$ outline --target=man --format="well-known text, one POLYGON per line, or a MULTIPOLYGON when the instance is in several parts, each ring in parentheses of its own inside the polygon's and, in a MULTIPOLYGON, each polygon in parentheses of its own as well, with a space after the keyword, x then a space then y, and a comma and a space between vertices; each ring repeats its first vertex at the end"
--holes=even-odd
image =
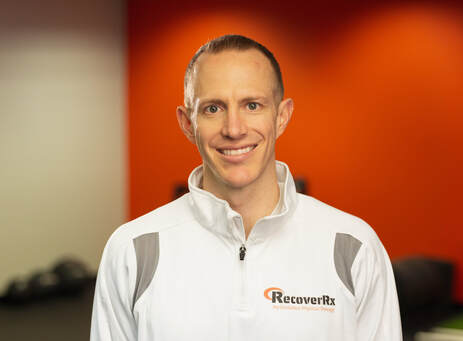
POLYGON ((293 100, 283 98, 283 83, 278 63, 270 52, 260 44, 242 36, 228 35, 216 39, 203 46, 191 60, 185 75, 185 105, 176 109, 180 127, 188 139, 196 145, 204 163, 192 172, 188 181, 190 193, 119 228, 110 238, 105 248, 98 274, 92 318, 91 340, 152 340, 156 341, 205 340, 297 340, 397 341, 402 339, 399 310, 393 274, 389 258, 379 239, 369 225, 360 219, 329 206, 311 197, 296 193, 293 180, 287 165, 275 160, 275 141, 284 131, 293 111, 293 100))

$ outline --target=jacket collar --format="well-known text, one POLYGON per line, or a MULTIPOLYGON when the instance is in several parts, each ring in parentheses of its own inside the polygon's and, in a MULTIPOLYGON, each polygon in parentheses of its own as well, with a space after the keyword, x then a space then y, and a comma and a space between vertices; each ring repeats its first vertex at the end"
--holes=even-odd
MULTIPOLYGON (((197 220, 202 226, 226 239, 231 239, 245 243, 244 229, 240 214, 233 210, 230 206, 227 201, 218 198, 210 192, 204 190, 199 187, 203 173, 203 169, 201 165, 192 171, 188 179, 189 190, 191 194, 189 200, 190 205, 197 220)), ((282 190, 280 194, 280 201, 277 205, 277 209, 272 215, 260 218, 252 230, 248 239, 249 242, 258 242, 263 241, 278 230, 292 214, 297 204, 297 194, 293 178, 287 165, 281 161, 276 161, 277 180, 282 190)))

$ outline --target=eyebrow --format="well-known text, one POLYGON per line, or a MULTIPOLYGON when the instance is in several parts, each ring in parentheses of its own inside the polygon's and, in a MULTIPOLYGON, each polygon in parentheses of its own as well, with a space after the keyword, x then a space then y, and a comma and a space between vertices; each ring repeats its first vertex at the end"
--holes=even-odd
MULTIPOLYGON (((226 107, 226 103, 223 100, 215 98, 208 98, 201 100, 198 107, 202 107, 206 104, 215 104, 226 107)), ((263 96, 249 96, 240 100, 240 104, 241 103, 256 101, 260 101, 266 103, 269 101, 263 96)))
POLYGON ((267 103, 267 99, 263 96, 249 96, 249 97, 242 98, 240 102, 245 102, 260 101, 266 103, 267 103))
POLYGON ((225 102, 219 99, 213 98, 207 98, 205 99, 200 101, 199 106, 199 107, 203 107, 206 104, 216 104, 222 106, 226 106, 225 102))

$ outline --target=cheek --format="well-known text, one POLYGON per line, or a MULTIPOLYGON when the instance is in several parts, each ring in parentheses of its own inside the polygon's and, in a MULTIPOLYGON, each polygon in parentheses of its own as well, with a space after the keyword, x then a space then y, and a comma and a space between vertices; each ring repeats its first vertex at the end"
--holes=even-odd
POLYGON ((274 130, 276 126, 276 114, 269 110, 266 110, 258 114, 253 115, 249 115, 247 118, 248 127, 252 127, 257 130, 263 132, 274 131, 274 130))
POLYGON ((202 155, 204 155, 207 151, 211 149, 210 145, 213 145, 214 137, 214 135, 210 134, 210 132, 199 129, 198 128, 195 139, 197 147, 202 155))
POLYGON ((276 133, 276 126, 274 122, 270 120, 261 120, 252 123, 253 129, 255 131, 264 138, 267 139, 271 139, 275 137, 276 133))
POLYGON ((214 121, 210 120, 206 120, 198 118, 196 132, 196 141, 198 145, 206 146, 210 145, 214 145, 215 141, 219 139, 220 135, 221 128, 219 122, 214 121))

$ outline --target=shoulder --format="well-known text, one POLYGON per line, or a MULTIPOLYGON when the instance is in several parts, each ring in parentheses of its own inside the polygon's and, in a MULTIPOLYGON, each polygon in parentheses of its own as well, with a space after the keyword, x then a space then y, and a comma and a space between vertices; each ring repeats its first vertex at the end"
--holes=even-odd
POLYGON ((304 220, 313 226, 310 230, 325 237, 330 241, 332 248, 333 262, 339 278, 348 290, 355 296, 359 295, 366 291, 366 284, 358 284, 358 282, 367 283, 374 272, 380 276, 390 276, 391 270, 390 260, 384 247, 374 229, 366 222, 362 219, 351 214, 338 209, 312 197, 301 195, 299 198, 299 205, 298 209, 299 213, 304 220))
POLYGON ((138 218, 124 224, 115 230, 109 238, 104 248, 98 272, 98 280, 101 285, 110 282, 122 292, 136 294, 125 299, 127 306, 133 306, 136 300, 150 282, 156 269, 159 257, 159 233, 185 226, 187 221, 193 219, 188 201, 189 193, 180 198, 156 209, 138 218), (138 286, 138 281, 145 285, 138 286))
POLYGON ((376 233, 372 227, 364 220, 354 215, 338 209, 315 198, 307 195, 298 194, 299 203, 298 214, 300 217, 314 225, 318 231, 326 232, 332 234, 348 235, 358 240, 361 244, 374 245, 378 245, 380 242, 376 233))
POLYGON ((194 219, 191 213, 188 201, 189 199, 189 192, 181 197, 152 211, 122 225, 115 230, 110 237, 105 248, 118 249, 132 242, 140 236, 157 233, 181 226, 188 221, 194 219))

